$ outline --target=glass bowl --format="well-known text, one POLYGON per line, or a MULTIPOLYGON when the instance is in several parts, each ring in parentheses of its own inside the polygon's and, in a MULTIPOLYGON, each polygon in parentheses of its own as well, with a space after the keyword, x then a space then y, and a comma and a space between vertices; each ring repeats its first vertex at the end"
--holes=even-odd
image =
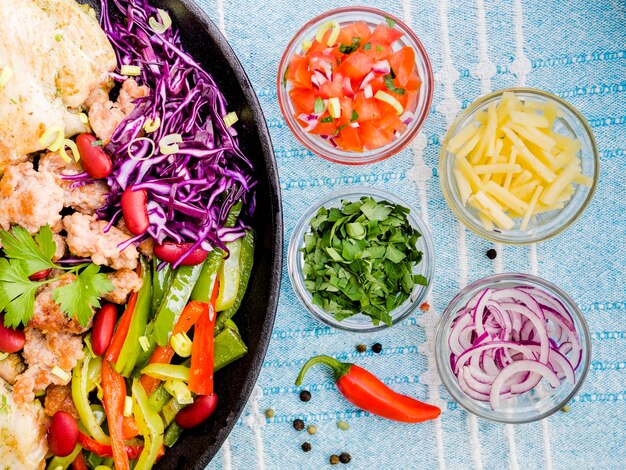
POLYGON ((375 326, 369 316, 358 314, 341 321, 336 320, 333 316, 322 308, 313 304, 311 293, 306 289, 302 272, 304 257, 302 250, 304 246, 304 236, 310 229, 310 221, 321 207, 340 207, 343 201, 357 201, 364 196, 370 196, 378 201, 385 200, 391 203, 409 208, 408 220, 411 225, 421 233, 417 243, 417 249, 423 253, 422 261, 415 267, 414 274, 421 274, 429 281, 427 286, 415 285, 414 289, 409 298, 397 308, 390 312, 393 324, 397 323, 413 312, 425 299, 429 291, 434 275, 434 252, 433 243, 427 226, 417 215, 416 211, 394 195, 384 191, 366 187, 346 189, 329 194, 306 211, 295 226, 290 240, 287 257, 288 272, 292 286, 297 297, 310 313, 319 320, 333 327, 347 331, 360 332, 376 331, 388 327, 383 322, 375 326))
POLYGON ((283 55, 278 69, 277 82, 277 92, 280 109, 288 126, 299 141, 311 152, 333 162, 351 165, 367 164, 385 159, 399 152, 412 141, 422 126, 430 110, 433 95, 434 81, 431 64, 424 47, 413 31, 402 21, 390 14, 374 8, 360 6, 339 8, 327 12, 311 20, 300 29, 289 43, 283 55), (329 141, 318 136, 306 133, 294 117, 295 111, 289 96, 290 84, 283 85, 283 79, 292 56, 302 50, 302 41, 311 40, 321 25, 331 21, 336 21, 342 26, 357 21, 365 21, 371 28, 385 22, 387 18, 396 22, 395 27, 404 34, 394 45, 394 50, 407 46, 412 47, 415 52, 416 67, 422 82, 413 119, 402 134, 393 141, 377 149, 354 152, 334 148, 329 141))
POLYGON ((556 412, 568 403, 580 388, 588 372, 591 354, 591 346, 588 327, 582 313, 569 296, 553 284, 536 276, 516 273, 506 273, 493 275, 479 280, 462 289, 450 302, 441 317, 436 334, 435 353, 438 372, 444 385, 452 397, 466 410, 478 416, 494 421, 506 423, 525 423, 540 420, 556 412), (505 288, 523 286, 536 287, 550 294, 560 301, 572 316, 576 330, 580 338, 582 353, 580 364, 575 371, 575 384, 564 381, 555 390, 545 384, 545 378, 533 389, 504 402, 501 408, 493 410, 488 403, 471 398, 461 389, 453 372, 450 359, 451 352, 448 343, 448 336, 457 313, 472 297, 485 288, 505 288))
POLYGON ((599 172, 599 157, 594 136, 585 118, 570 104, 555 95, 539 90, 527 88, 513 88, 495 92, 480 98, 459 115, 448 131, 441 147, 440 170, 440 182, 445 199, 456 217, 471 230, 484 238, 497 242, 512 244, 528 244, 548 239, 560 233, 572 224, 581 214, 591 199, 596 188, 599 172), (477 112, 486 110, 490 103, 499 101, 504 92, 512 92, 523 101, 529 99, 544 103, 553 102, 557 107, 557 118, 553 130, 564 135, 577 138, 583 146, 577 155, 581 159, 582 174, 590 177, 593 182, 591 187, 576 184, 576 190, 573 196, 562 209, 556 210, 533 216, 526 230, 520 230, 520 220, 516 218, 516 225, 510 230, 495 228, 488 231, 482 224, 475 209, 463 204, 453 172, 455 165, 455 156, 446 150, 449 140, 468 124, 472 122, 477 112))

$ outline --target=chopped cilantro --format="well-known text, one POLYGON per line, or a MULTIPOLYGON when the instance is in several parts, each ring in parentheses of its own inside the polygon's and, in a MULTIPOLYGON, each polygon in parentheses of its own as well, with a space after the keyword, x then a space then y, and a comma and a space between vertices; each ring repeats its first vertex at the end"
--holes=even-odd
POLYGON ((282 84, 286 89, 287 83, 287 77, 289 69, 289 65, 288 65, 285 70, 285 71, 283 75, 282 84))
POLYGON ((404 88, 396 87, 393 81, 393 79, 391 75, 386 75, 383 77, 386 88, 390 91, 399 95, 403 95, 405 94, 405 90, 404 88))
POLYGON ((396 20, 393 19, 386 15, 385 16, 385 20, 388 26, 388 27, 392 29, 396 24, 396 20))
POLYGON ((330 123, 334 120, 332 116, 328 116, 323 118, 320 120, 320 123, 330 123))
POLYGON ((376 48, 376 52, 381 52, 383 51, 383 47, 381 45, 377 45, 376 48))
POLYGON ((417 248, 417 242, 421 235, 409 222, 407 216, 409 209, 384 201, 377 201, 370 197, 363 197, 357 201, 342 200, 341 207, 321 208, 310 222, 311 231, 304 236, 304 261, 302 269, 306 287, 312 295, 314 303, 327 311, 340 321, 359 313, 369 316, 375 325, 381 322, 391 325, 390 312, 406 301, 416 285, 427 285, 428 281, 424 276, 414 274, 414 268, 421 262, 423 254, 417 248))
POLYGON ((339 47, 339 51, 344 54, 350 54, 356 51, 360 47, 360 43, 361 39, 358 37, 352 37, 352 42, 350 45, 340 44, 339 47))
POLYGON ((359 117, 358 113, 354 110, 352 110, 351 119, 350 117, 350 122, 352 122, 357 121, 359 117))
POLYGON ((369 42, 365 44, 362 49, 365 51, 370 50, 372 46, 371 43, 372 42, 369 42))

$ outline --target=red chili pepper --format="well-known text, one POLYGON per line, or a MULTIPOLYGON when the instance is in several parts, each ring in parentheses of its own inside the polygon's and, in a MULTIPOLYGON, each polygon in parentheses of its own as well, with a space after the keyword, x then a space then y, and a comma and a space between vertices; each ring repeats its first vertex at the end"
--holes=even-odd
MULTIPOLYGON (((197 322, 200 317, 206 310, 206 304, 196 301, 192 301, 187 304, 173 329, 172 336, 180 333, 189 331, 193 325, 197 322)), ((169 343, 167 347, 157 346, 149 360, 149 364, 157 363, 160 364, 170 364, 175 352, 169 343)), ((160 380, 143 374, 140 381, 148 396, 159 386, 160 380)))
POLYGON ((116 372, 112 365, 106 359, 102 364, 102 375, 103 403, 107 418, 111 441, 111 446, 116 470, 130 470, 129 462, 123 438, 123 415, 126 393, 126 384, 124 378, 116 372))
POLYGON ((116 362, 123 346, 131 321, 137 299, 137 293, 133 292, 130 297, 125 311, 119 321, 112 339, 111 340, 105 356, 106 360, 112 362, 116 362))
POLYGON ((200 317, 195 326, 190 368, 189 389, 199 395, 213 395, 214 349, 214 336, 213 332, 216 318, 215 306, 219 288, 217 277, 213 288, 209 305, 205 304, 205 311, 200 317))
MULTIPOLYGON (((109 445, 101 443, 82 433, 79 433, 79 437, 78 441, 81 446, 84 449, 93 453, 101 457, 109 458, 113 456, 112 447, 109 445)), ((143 446, 134 446, 126 445, 125 449, 129 459, 132 460, 137 460, 143 450, 143 446)))
POLYGON ((437 407, 424 403, 407 396, 396 393, 384 384, 376 377, 365 369, 350 363, 343 363, 329 356, 314 356, 304 365, 296 380, 296 386, 301 385, 304 376, 311 366, 321 363, 330 367, 333 371, 337 387, 346 399, 361 409, 390 420, 413 423, 436 419, 442 411, 437 407))
POLYGON ((88 470, 87 464, 86 464, 82 451, 77 454, 77 455, 75 459, 72 464, 72 470, 88 470))

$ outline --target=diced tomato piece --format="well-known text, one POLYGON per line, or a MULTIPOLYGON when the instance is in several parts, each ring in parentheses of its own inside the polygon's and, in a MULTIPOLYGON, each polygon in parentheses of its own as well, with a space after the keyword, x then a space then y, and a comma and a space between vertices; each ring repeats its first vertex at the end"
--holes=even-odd
POLYGON ((364 45, 369 39, 371 35, 371 31, 368 25, 363 21, 358 21, 347 25, 342 28, 339 34, 338 38, 338 42, 344 45, 348 46, 353 43, 353 38, 359 38, 361 45, 364 45))
POLYGON ((309 114, 313 113, 314 109, 314 103, 316 98, 314 93, 312 90, 303 88, 293 88, 289 92, 292 102, 297 113, 304 113, 309 114))
POLYGON ((342 147, 344 150, 361 151, 363 150, 363 141, 361 137, 359 128, 355 128, 348 126, 343 128, 340 132, 340 136, 342 144, 342 147))
MULTIPOLYGON (((310 131, 311 134, 324 135, 331 136, 335 134, 337 130, 337 126, 336 121, 331 122, 320 122, 314 129, 310 131)), ((328 115, 324 116, 325 117, 328 115)))
POLYGON ((379 123, 375 121, 371 122, 360 123, 360 131, 363 141, 364 148, 371 150, 384 146, 391 141, 391 136, 379 128, 379 123))
MULTIPOLYGON (((396 116, 397 112, 394 107, 383 101, 377 99, 381 117, 382 116, 386 116, 391 115, 396 116)), ((406 98, 402 95, 398 95, 394 93, 388 93, 398 100, 402 105, 402 101, 406 98)))
POLYGON ((417 91, 409 91, 405 94, 407 94, 407 100, 405 106, 404 104, 405 110, 413 112, 416 108, 417 102, 419 96, 419 92, 417 91))
POLYGON ((353 102, 352 98, 345 97, 340 99, 341 109, 341 115, 339 119, 339 125, 345 125, 350 123, 352 115, 353 107, 353 102))
POLYGON ((354 108, 359 117, 357 121, 362 122, 374 120, 380 118, 381 114, 377 100, 373 98, 366 99, 361 91, 356 97, 354 104, 354 108))
POLYGON ((387 59, 391 57, 393 53, 393 49, 387 44, 371 41, 369 44, 368 49, 362 51, 366 54, 374 61, 377 61, 387 59))
POLYGON ((418 90, 422 83, 422 81, 417 73, 417 71, 410 76, 408 81, 407 82, 405 87, 407 91, 411 91, 418 90))
POLYGON ((380 90, 387 91, 383 76, 379 76, 370 82, 370 87, 371 85, 374 94, 378 91, 380 90))
POLYGON ((367 55, 360 51, 356 51, 346 57, 337 70, 341 74, 355 80, 361 79, 372 69, 373 61, 367 55))
POLYGON ((396 131, 402 133, 406 128, 406 126, 400 119, 397 115, 386 115, 379 120, 380 128, 384 130, 390 134, 394 134, 396 131))
POLYGON ((381 23, 375 29, 372 35, 372 42, 378 42, 384 44, 391 45, 403 35, 399 30, 394 29, 390 28, 386 25, 381 23))
POLYGON ((311 74, 308 68, 309 61, 308 57, 300 56, 296 54, 293 57, 290 63, 287 75, 287 79, 291 81, 294 87, 312 88, 311 78, 311 74))
POLYGON ((318 53, 325 50, 329 47, 327 44, 329 37, 332 32, 332 28, 325 32, 321 42, 317 41, 314 37, 312 40, 312 44, 310 48, 305 52, 310 53, 318 53))
POLYGON ((409 81, 415 68, 415 52, 411 47, 407 46, 400 49, 394 53, 390 60, 391 67, 395 73, 398 83, 400 87, 405 87, 409 81))
POLYGON ((331 72, 335 69, 337 62, 334 56, 319 52, 317 53, 313 53, 309 55, 309 66, 311 73, 314 71, 319 71, 325 75, 329 68, 331 72))
POLYGON ((324 99, 328 99, 334 97, 344 97, 343 85, 344 77, 339 73, 334 73, 332 81, 328 81, 322 84, 319 88, 319 96, 324 99))

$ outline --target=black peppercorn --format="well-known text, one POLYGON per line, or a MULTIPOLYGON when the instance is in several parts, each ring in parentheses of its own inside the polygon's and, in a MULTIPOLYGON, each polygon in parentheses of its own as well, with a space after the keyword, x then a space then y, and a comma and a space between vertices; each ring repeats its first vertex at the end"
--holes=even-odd
POLYGON ((312 447, 310 443, 306 442, 304 442, 301 446, 301 447, 304 452, 308 452, 311 451, 312 447))
POLYGON ((366 351, 367 349, 367 347, 363 344, 358 344, 356 347, 357 352, 362 353, 366 351))
POLYGON ((331 465, 335 465, 339 463, 340 459, 338 455, 333 454, 332 456, 331 454, 329 461, 331 465))
POLYGON ((310 401, 311 399, 311 394, 309 391, 305 390, 301 391, 299 396, 301 401, 306 402, 310 401))
POLYGON ((486 252, 486 256, 490 259, 492 260, 496 258, 497 256, 497 252, 494 248, 490 249, 486 252))
POLYGON ((383 348, 381 344, 379 343, 375 343, 371 348, 374 353, 379 354, 382 350, 383 348))
POLYGON ((297 431, 301 431, 304 429, 305 425, 304 426, 304 421, 300 419, 297 419, 293 421, 293 426, 297 431))
POLYGON ((350 462, 351 461, 351 457, 349 453, 345 452, 344 452, 340 454, 339 459, 341 463, 346 464, 350 462))

